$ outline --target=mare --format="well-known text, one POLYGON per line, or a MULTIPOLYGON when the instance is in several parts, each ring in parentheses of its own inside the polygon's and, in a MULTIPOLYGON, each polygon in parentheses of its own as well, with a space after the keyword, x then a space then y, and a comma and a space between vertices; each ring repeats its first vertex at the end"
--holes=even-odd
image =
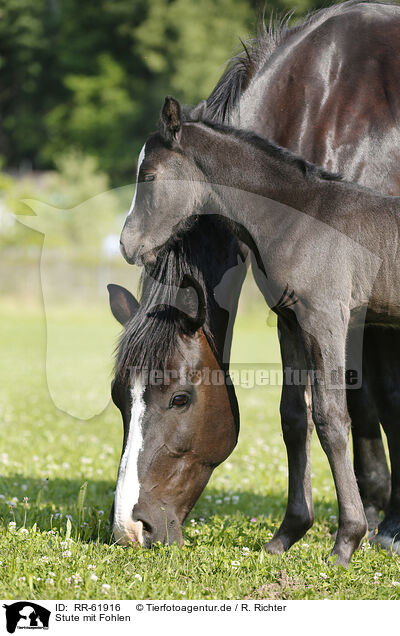
POLYGON ((182 544, 182 524, 207 483, 214 468, 226 459, 236 445, 239 429, 239 412, 233 385, 230 381, 227 362, 240 291, 247 269, 244 263, 248 251, 236 238, 224 241, 224 228, 219 219, 200 218, 195 225, 195 236, 189 231, 152 269, 152 275, 144 273, 140 305, 129 291, 117 285, 109 285, 111 311, 124 328, 118 348, 112 397, 121 412, 124 426, 124 440, 112 515, 113 534, 117 542, 123 545, 137 542, 146 547, 157 541, 182 544), (218 254, 210 261, 208 249, 218 254))

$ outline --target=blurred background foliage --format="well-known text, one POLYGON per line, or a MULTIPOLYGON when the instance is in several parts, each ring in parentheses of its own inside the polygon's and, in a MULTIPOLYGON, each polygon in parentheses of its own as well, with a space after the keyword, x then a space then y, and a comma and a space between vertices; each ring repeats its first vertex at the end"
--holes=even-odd
MULTIPOLYGON (((33 214, 21 200, 28 198, 41 200, 57 209, 70 209, 102 192, 110 191, 99 209, 95 236, 118 234, 129 200, 116 194, 113 188, 134 183, 137 156, 147 134, 156 126, 159 112, 164 96, 171 93, 187 104, 194 104, 208 96, 218 80, 229 57, 241 47, 240 41, 253 37, 262 13, 268 23, 270 15, 280 16, 293 11, 293 22, 324 3, 320 0, 269 0, 264 7, 263 0, 84 0, 0 0, 0 246, 41 245, 42 237, 16 222, 9 213, 33 214)), ((51 245, 68 244, 87 245, 87 236, 71 214, 65 218, 61 234, 59 222, 47 225, 51 245)))
MULTIPOLYGON (((97 158, 99 169, 110 175, 112 185, 133 181, 136 157, 146 135, 155 125, 164 94, 172 93, 186 103, 196 103, 207 96, 217 81, 224 63, 240 43, 239 38, 246 39, 255 33, 257 20, 263 10, 263 0, 110 0, 0 0, 0 155, 6 168, 44 170, 56 168, 59 155, 74 149, 97 158)), ((268 0, 265 11, 267 21, 272 10, 280 14, 295 9, 295 17, 321 5, 314 0, 268 0)))

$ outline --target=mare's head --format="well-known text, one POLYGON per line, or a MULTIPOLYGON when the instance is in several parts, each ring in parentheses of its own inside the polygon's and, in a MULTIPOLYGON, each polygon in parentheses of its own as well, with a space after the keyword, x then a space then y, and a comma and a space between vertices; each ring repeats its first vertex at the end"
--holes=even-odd
POLYGON ((190 122, 184 123, 180 104, 173 97, 167 97, 161 113, 159 131, 150 135, 142 149, 138 162, 136 189, 131 207, 121 234, 121 250, 128 263, 153 263, 160 248, 173 243, 177 235, 187 230, 190 217, 202 211, 207 199, 206 177, 196 161, 196 157, 192 152, 191 135, 194 131, 193 123, 202 115, 201 106, 190 113, 190 122))
MULTIPOLYGON (((123 287, 109 286, 111 310, 124 328, 119 346, 112 392, 113 401, 121 411, 124 427, 124 440, 114 504, 113 531, 116 541, 124 546, 136 542, 146 547, 157 541, 182 544, 182 523, 207 483, 214 468, 228 457, 236 444, 238 432, 238 411, 233 386, 227 381, 226 366, 220 360, 221 345, 217 343, 227 332, 226 312, 212 306, 213 298, 197 270, 195 278, 183 273, 175 248, 157 262, 163 265, 153 271, 154 279, 145 274, 141 304, 123 287)), ((229 250, 227 260, 233 267, 237 262, 237 252, 229 250)), ((239 274, 238 289, 232 288, 232 295, 238 297, 243 275, 239 274)), ((211 270, 218 272, 218 265, 211 270)))

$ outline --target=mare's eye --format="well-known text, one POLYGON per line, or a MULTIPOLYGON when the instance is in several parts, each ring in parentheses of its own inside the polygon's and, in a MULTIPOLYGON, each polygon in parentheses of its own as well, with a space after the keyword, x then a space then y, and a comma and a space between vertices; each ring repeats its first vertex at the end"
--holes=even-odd
POLYGON ((157 175, 148 173, 149 174, 144 174, 143 179, 146 182, 155 181, 155 176, 157 175))
POLYGON ((189 401, 189 396, 186 394, 175 394, 171 400, 170 405, 172 407, 182 407, 186 405, 189 401))

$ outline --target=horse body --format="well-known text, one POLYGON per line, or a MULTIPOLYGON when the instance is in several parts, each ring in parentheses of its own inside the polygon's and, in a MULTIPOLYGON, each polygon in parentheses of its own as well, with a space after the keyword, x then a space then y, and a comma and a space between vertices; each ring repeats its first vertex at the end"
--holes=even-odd
POLYGON ((229 122, 236 127, 252 130, 314 163, 334 172, 343 172, 347 179, 395 195, 400 193, 400 130, 398 124, 400 109, 400 51, 398 46, 400 29, 400 6, 381 3, 348 2, 320 12, 305 27, 290 29, 269 58, 263 63, 232 111, 229 122))
MULTIPOLYGON (((207 101, 206 115, 217 121, 227 121, 253 130, 327 168, 340 171, 350 178, 390 193, 400 194, 399 165, 399 133, 395 118, 400 111, 398 100, 399 72, 398 36, 400 29, 399 7, 378 3, 349 2, 319 12, 306 23, 291 29, 283 29, 279 35, 264 33, 246 56, 236 59, 207 101)), ((400 406, 395 360, 398 343, 388 331, 378 335, 377 329, 368 329, 364 338, 363 388, 348 391, 348 403, 354 425, 353 432, 357 478, 372 527, 376 526, 378 510, 385 508, 389 494, 388 474, 379 429, 379 417, 388 433, 392 467, 397 456, 395 417, 400 406)), ((283 430, 289 458, 289 504, 286 519, 293 519, 299 491, 294 481, 290 467, 294 462, 304 473, 303 484, 310 480, 307 455, 301 458, 295 449, 299 432, 304 435, 304 396, 284 384, 281 405, 283 430)), ((396 511, 397 471, 393 470, 392 514, 388 515, 387 534, 393 537, 399 527, 396 511)), ((128 218, 122 240, 128 260, 132 260, 130 223, 132 216, 128 218)), ((194 230, 186 244, 189 251, 196 251, 200 239, 194 230)), ((221 248, 236 240, 229 231, 219 238, 221 248)), ((287 329, 283 319, 277 315, 282 347, 287 329)), ((312 502, 308 500, 308 511, 303 520, 304 529, 310 525, 312 502)), ((294 536, 300 524, 298 517, 288 533, 294 536)), ((227 365, 228 345, 219 363, 227 365)), ((224 327, 220 325, 217 330, 220 341, 224 339, 224 327)), ((241 283, 231 293, 231 299, 240 292, 241 283)), ((129 428, 127 416, 124 416, 125 430, 129 428)), ((369 221, 365 218, 363 225, 367 229, 369 221)), ((211 227, 204 235, 207 242, 211 227)), ((140 156, 145 161, 145 147, 140 156)), ((180 222, 179 209, 175 223, 180 222)), ((309 430, 304 441, 308 444, 309 430)), ((124 400, 130 404, 129 394, 124 400)))
MULTIPOLYGON (((373 314, 373 322, 380 320, 399 323, 400 291, 392 281, 400 279, 399 260, 396 261, 400 219, 400 199, 375 194, 362 187, 347 183, 255 136, 226 127, 205 122, 183 123, 179 102, 167 97, 162 114, 161 132, 153 136, 147 148, 148 169, 155 172, 152 184, 140 184, 134 210, 136 235, 141 236, 139 250, 156 251, 176 233, 176 210, 180 211, 184 222, 194 212, 219 214, 226 218, 228 226, 257 253, 265 275, 265 296, 285 324, 290 344, 283 356, 284 369, 288 366, 308 370, 312 372, 311 390, 313 419, 323 448, 328 457, 334 477, 339 507, 339 528, 333 552, 345 567, 365 532, 367 525, 351 462, 347 439, 349 427, 345 394, 346 344, 352 313, 364 312, 366 323, 373 314), (296 301, 290 309, 280 310, 273 301, 288 287, 293 290, 296 301), (152 212, 161 209, 156 221, 152 212), (365 216, 370 223, 364 231, 365 216)), ((291 520, 290 528, 285 522, 270 543, 271 551, 287 549, 311 520, 311 495, 308 476, 306 493, 303 468, 294 475, 299 519, 291 520)), ((307 450, 298 439, 298 457, 307 455, 307 450)), ((308 435, 304 428, 303 439, 308 435)))

